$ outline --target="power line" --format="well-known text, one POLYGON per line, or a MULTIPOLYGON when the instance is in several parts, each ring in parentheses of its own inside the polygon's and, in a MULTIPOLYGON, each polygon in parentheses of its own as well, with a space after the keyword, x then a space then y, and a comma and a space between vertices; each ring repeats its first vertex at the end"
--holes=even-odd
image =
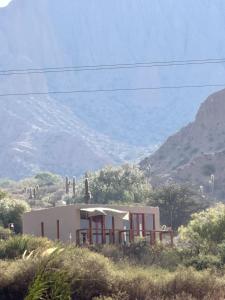
POLYGON ((225 87, 225 83, 223 84, 212 84, 192 85, 184 85, 168 86, 148 87, 125 88, 105 89, 82 90, 62 91, 58 91, 40 92, 36 92, 16 93, 12 93, 0 94, 0 97, 17 96, 24 96, 41 95, 62 94, 66 94, 87 93, 103 93, 107 92, 134 91, 141 91, 156 90, 177 89, 195 88, 216 87, 225 87))
POLYGON ((180 66, 195 65, 216 64, 225 63, 225 58, 213 58, 211 59, 206 59, 184 60, 158 61, 152 62, 140 62, 127 64, 121 63, 123 64, 110 64, 94 65, 62 67, 35 68, 21 69, 16 69, 0 70, 0 76, 23 75, 32 74, 53 73, 76 72, 89 71, 110 70, 127 69, 142 68, 163 67, 180 66))

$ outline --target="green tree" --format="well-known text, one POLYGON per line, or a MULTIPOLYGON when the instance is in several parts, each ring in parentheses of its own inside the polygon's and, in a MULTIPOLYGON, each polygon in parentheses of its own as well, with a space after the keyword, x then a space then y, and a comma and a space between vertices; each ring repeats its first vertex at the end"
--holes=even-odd
POLYGON ((225 204, 218 204, 215 206, 207 209, 198 213, 193 214, 189 223, 185 226, 181 226, 179 229, 179 238, 180 242, 184 244, 186 248, 189 248, 196 253, 203 252, 205 253, 214 252, 220 248, 225 248, 224 240, 225 241, 225 204))
POLYGON ((189 187, 185 185, 171 184, 170 185, 166 185, 154 190, 151 194, 151 199, 149 203, 154 206, 158 206, 160 210, 160 215, 161 223, 165 224, 172 227, 173 229, 177 229, 181 224, 185 224, 189 219, 191 214, 202 209, 206 207, 206 203, 203 203, 202 198, 194 191, 189 187))
POLYGON ((0 200, 6 197, 7 195, 7 193, 1 190, 0 191, 0 200))
MULTIPOLYGON (((145 177, 143 173, 137 166, 129 165, 124 165, 119 167, 113 167, 109 166, 99 171, 88 174, 89 180, 90 191, 92 195, 92 202, 97 203, 112 203, 116 202, 124 203, 145 202, 149 201, 150 194, 151 188, 145 177)), ((78 190, 80 197, 80 201, 83 201, 84 189, 83 190, 84 185, 83 180, 79 183, 78 190), (79 190, 80 185, 83 187, 79 190)))
POLYGON ((44 185, 48 186, 56 184, 60 182, 61 181, 61 177, 55 174, 48 172, 41 172, 43 173, 38 173, 34 178, 36 179, 38 184, 40 185, 44 185))
POLYGON ((0 225, 1 225, 6 228, 8 227, 9 223, 13 223, 14 225, 14 229, 16 233, 21 233, 22 231, 22 217, 23 213, 29 210, 29 206, 28 205, 25 201, 21 200, 17 200, 9 198, 4 198, 0 199, 0 225))

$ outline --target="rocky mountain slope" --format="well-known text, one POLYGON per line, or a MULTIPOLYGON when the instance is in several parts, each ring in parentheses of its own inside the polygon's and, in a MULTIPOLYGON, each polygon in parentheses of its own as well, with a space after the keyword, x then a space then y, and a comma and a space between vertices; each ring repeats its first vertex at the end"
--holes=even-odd
POLYGON ((0 143, 1 152, 0 169, 0 177, 21 178, 38 172, 42 170, 48 170, 60 174, 79 175, 88 170, 97 169, 106 164, 112 164, 121 163, 125 160, 125 156, 129 150, 125 144, 114 142, 107 137, 92 130, 85 125, 80 119, 76 118, 66 106, 55 102, 50 98, 39 98, 37 102, 35 99, 11 99, 7 101, 2 101, 0 112, 0 119, 4 121, 0 128, 0 134, 1 138, 0 143))
MULTIPOLYGON (((225 22, 223 14, 225 3, 219 0, 202 2, 193 0, 181 2, 170 0, 165 2, 157 0, 130 1, 110 0, 88 1, 12 0, 8 6, 0 8, 0 70, 70 66, 114 64, 204 58, 222 57, 225 44, 221 28, 225 28, 225 22)), ((201 89, 186 89, 130 92, 66 94, 46 96, 0 97, 1 130, 0 177, 19 177, 32 174, 39 170, 47 169, 54 172, 78 174, 87 168, 97 168, 109 163, 119 163, 140 158, 153 150, 171 134, 191 120, 204 97, 212 91, 214 87, 201 89), (27 149, 20 145, 30 145, 27 149)), ((48 73, 7 76, 0 75, 0 94, 98 89, 127 88, 186 84, 217 83, 225 74, 224 64, 203 64, 197 66, 161 67, 54 73, 48 73)))
POLYGON ((210 193, 221 199, 225 199, 225 111, 225 89, 209 96, 205 102, 201 106, 197 114, 195 121, 191 123, 169 138, 153 155, 141 162, 142 167, 151 172, 155 183, 168 180, 172 178, 176 181, 187 183, 187 182, 203 188, 203 192, 210 193))

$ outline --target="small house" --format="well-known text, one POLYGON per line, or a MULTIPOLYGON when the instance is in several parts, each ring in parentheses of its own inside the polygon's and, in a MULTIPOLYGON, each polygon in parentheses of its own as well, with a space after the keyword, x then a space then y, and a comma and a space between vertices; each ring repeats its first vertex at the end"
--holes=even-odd
POLYGON ((138 238, 145 238, 150 244, 154 244, 158 240, 165 241, 172 243, 173 238, 172 230, 160 227, 160 216, 158 207, 135 205, 124 205, 78 204, 68 205, 60 206, 44 209, 35 210, 28 212, 23 215, 23 233, 37 236, 46 237, 53 240, 59 240, 63 242, 72 242, 78 245, 99 244, 103 244, 108 243, 113 244, 128 243, 138 238))

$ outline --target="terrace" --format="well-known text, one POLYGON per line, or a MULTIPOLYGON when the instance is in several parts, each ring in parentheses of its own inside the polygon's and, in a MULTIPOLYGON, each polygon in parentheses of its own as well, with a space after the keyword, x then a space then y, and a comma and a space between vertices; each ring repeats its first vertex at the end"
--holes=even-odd
POLYGON ((80 209, 80 229, 76 229, 76 241, 77 245, 100 244, 126 244, 134 241, 139 238, 145 239, 150 245, 154 245, 158 241, 159 241, 165 244, 173 245, 173 230, 165 227, 156 229, 155 222, 155 214, 135 213, 127 211, 123 211, 105 207, 103 208, 92 207, 90 208, 86 208, 80 209))

